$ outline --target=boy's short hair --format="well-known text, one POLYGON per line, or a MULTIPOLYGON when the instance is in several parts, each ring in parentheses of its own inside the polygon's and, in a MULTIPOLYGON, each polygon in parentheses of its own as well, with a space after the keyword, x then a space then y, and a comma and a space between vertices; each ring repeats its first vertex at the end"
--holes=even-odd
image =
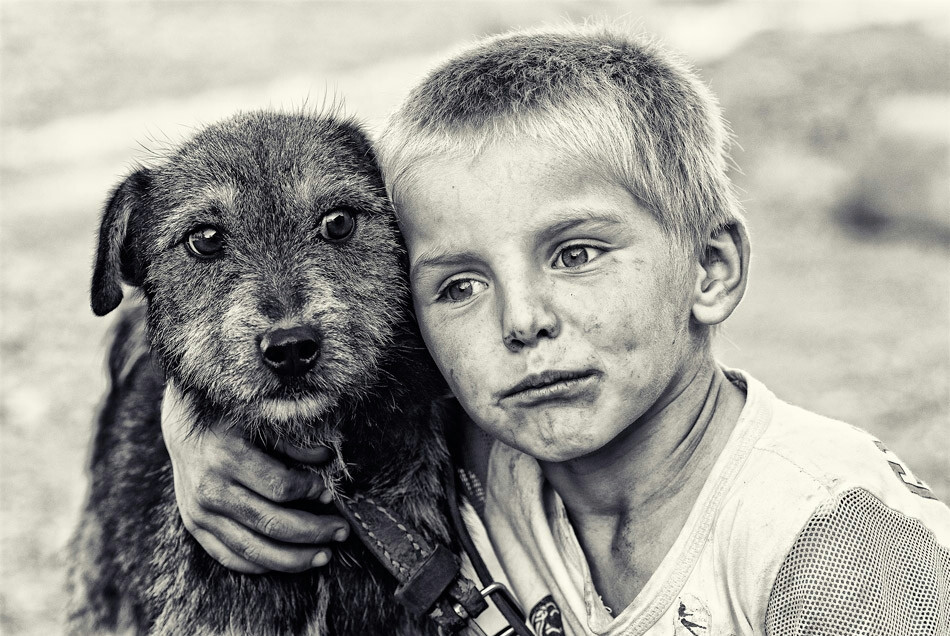
POLYGON ((726 173, 729 133, 714 96, 688 65, 647 38, 631 36, 615 28, 600 25, 521 31, 485 39, 433 70, 391 117, 377 145, 385 181, 398 210, 399 193, 410 186, 416 167, 433 157, 449 155, 474 157, 485 145, 526 137, 565 151, 567 157, 603 168, 604 177, 625 187, 652 212, 670 236, 700 254, 711 232, 741 220, 741 209, 726 173))

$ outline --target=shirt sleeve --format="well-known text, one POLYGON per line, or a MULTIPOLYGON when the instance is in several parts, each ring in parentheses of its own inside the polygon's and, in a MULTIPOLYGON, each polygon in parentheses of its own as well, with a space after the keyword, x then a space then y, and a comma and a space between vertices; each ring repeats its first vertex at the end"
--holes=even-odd
POLYGON ((766 633, 772 636, 786 636, 810 634, 873 634, 925 636, 950 634, 950 610, 947 603, 950 590, 950 550, 936 539, 934 533, 919 519, 908 516, 887 506, 871 492, 861 488, 853 488, 842 493, 819 508, 804 526, 781 565, 769 596, 766 612, 766 633))

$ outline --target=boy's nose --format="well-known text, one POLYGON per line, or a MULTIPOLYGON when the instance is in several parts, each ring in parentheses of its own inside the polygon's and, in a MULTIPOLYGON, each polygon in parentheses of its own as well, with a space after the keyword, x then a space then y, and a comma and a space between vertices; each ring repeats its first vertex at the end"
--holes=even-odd
POLYGON ((545 298, 538 294, 525 291, 512 290, 505 295, 502 313, 502 330, 504 345, 514 353, 526 347, 533 347, 541 340, 547 338, 557 338, 560 326, 556 315, 545 298))
POLYGON ((556 329, 541 328, 536 330, 530 329, 526 331, 514 331, 510 332, 504 336, 504 342, 506 347, 513 352, 519 351, 525 347, 530 347, 536 345, 538 341, 544 338, 553 338, 557 336, 556 329))

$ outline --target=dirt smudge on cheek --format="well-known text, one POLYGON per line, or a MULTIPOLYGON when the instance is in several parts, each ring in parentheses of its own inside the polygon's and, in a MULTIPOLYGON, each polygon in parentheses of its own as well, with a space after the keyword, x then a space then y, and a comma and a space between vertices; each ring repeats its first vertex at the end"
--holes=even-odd
POLYGON ((601 331, 603 327, 603 323, 600 318, 595 316, 591 318, 583 324, 582 329, 585 334, 592 334, 597 333, 601 331))

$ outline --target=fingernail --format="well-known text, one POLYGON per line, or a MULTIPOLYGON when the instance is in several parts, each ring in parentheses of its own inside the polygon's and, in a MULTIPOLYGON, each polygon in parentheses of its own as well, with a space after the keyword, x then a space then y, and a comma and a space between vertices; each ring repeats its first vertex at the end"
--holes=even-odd
POLYGON ((325 566, 329 562, 330 556, 329 551, 321 550, 316 553, 312 561, 312 567, 321 567, 325 566))
POLYGON ((345 527, 341 527, 335 531, 333 537, 335 541, 341 542, 345 540, 348 536, 348 529, 345 527))
POLYGON ((328 490, 324 490, 319 496, 319 500, 321 503, 328 504, 332 502, 333 498, 332 493, 328 490))

